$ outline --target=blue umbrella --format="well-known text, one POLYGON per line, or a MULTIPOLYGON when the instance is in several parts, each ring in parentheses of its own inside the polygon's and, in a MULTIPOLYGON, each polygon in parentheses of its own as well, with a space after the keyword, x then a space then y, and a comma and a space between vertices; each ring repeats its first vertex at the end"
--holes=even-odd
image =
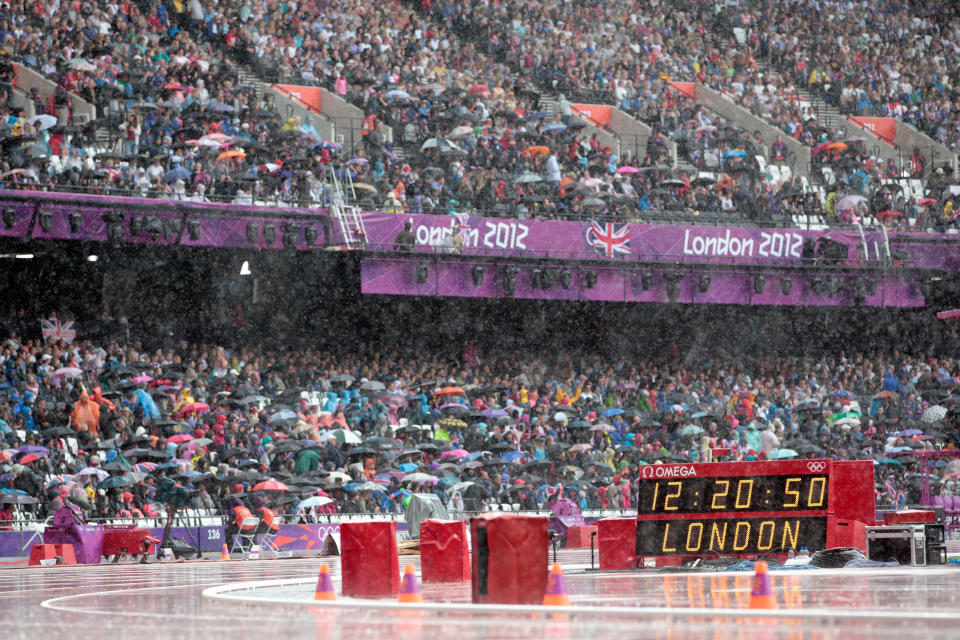
POLYGON ((398 465, 398 469, 406 473, 409 473, 415 471, 419 468, 418 465, 409 462, 398 465))
POLYGON ((167 183, 174 182, 178 180, 187 180, 192 176, 192 172, 182 167, 176 167, 165 173, 162 180, 167 183))
POLYGON ((499 459, 509 462, 515 462, 527 455, 523 452, 519 451, 508 452, 501 455, 499 459))
POLYGON ((624 409, 615 408, 609 409, 601 414, 604 417, 608 417, 620 415, 624 413, 624 409))
POLYGON ((464 462, 469 462, 481 458, 484 454, 489 452, 481 451, 477 451, 469 454, 461 461, 464 462))
POLYGON ((700 411, 702 412, 697 412, 692 414, 689 418, 696 419, 706 417, 710 414, 709 413, 700 411))
POLYGON ((566 125, 555 123, 556 124, 551 124, 544 127, 542 131, 546 133, 552 131, 563 131, 567 129, 566 125))
POLYGON ((456 484, 460 482, 460 478, 453 476, 445 476, 439 479, 438 484, 440 487, 445 489, 456 484))
POLYGON ((739 158, 746 157, 748 154, 744 151, 739 149, 735 149, 730 151, 725 152, 722 156, 723 159, 734 158, 739 158))
POLYGON ((894 459, 888 458, 884 458, 879 460, 874 461, 875 464, 880 465, 887 465, 902 466, 902 463, 894 459))

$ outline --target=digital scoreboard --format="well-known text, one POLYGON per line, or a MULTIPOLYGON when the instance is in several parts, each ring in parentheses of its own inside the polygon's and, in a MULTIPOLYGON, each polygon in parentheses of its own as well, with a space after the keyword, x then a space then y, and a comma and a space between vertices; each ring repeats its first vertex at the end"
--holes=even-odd
POLYGON ((859 532, 875 520, 873 465, 871 461, 784 460, 724 463, 647 465, 640 468, 636 545, 636 556, 746 556, 783 554, 806 547, 812 551, 839 546, 859 546, 859 532))

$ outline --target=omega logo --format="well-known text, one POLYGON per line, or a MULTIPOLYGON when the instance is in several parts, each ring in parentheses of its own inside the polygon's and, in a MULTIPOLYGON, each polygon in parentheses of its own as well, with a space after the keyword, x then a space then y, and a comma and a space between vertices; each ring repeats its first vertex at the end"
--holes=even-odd
POLYGON ((694 465, 646 465, 642 467, 641 478, 667 478, 696 476, 694 465))

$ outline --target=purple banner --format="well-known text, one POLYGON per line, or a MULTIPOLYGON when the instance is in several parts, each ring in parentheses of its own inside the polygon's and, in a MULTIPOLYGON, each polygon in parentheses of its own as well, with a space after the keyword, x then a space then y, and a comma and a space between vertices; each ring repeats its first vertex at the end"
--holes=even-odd
POLYGON ((922 307, 924 303, 918 276, 892 271, 868 273, 822 274, 811 269, 788 269, 773 267, 737 268, 689 264, 643 266, 621 261, 593 263, 571 260, 565 261, 533 262, 500 258, 406 254, 385 256, 364 255, 361 264, 361 289, 364 294, 470 297, 633 302, 672 302, 709 304, 922 307))
MULTIPOLYGON (((372 247, 392 248, 397 235, 409 220, 416 240, 415 251, 440 251, 451 245, 450 237, 456 223, 462 226, 459 253, 478 255, 541 256, 545 257, 677 263, 709 263, 799 266, 804 264, 804 246, 821 256, 818 260, 854 266, 883 263, 887 257, 885 236, 881 231, 840 231, 671 225, 623 224, 588 221, 555 221, 375 213, 365 213, 364 217, 367 239, 372 247)), ((897 234, 888 238, 891 254, 901 250, 892 262, 925 269, 960 270, 960 239, 945 235, 927 234, 897 234)))
MULTIPOLYGON (((418 252, 437 252, 448 246, 454 223, 463 226, 461 254, 484 256, 516 256, 602 260, 618 263, 636 261, 648 262, 794 266, 809 264, 811 250, 819 262, 849 266, 894 265, 960 272, 959 238, 944 234, 894 234, 887 239, 882 231, 839 231, 614 223, 586 221, 559 221, 420 215, 367 212, 362 215, 369 249, 391 249, 405 222, 411 222, 418 252)), ((75 194, 0 190, 0 237, 12 237, 213 247, 311 250, 344 245, 340 225, 323 209, 198 203, 156 199, 97 196, 75 194)))

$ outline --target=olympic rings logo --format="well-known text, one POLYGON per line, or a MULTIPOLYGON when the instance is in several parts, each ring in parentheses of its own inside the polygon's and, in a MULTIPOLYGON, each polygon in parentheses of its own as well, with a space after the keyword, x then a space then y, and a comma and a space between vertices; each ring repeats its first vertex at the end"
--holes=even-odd
POLYGON ((811 462, 808 462, 807 465, 808 470, 814 473, 818 473, 824 471, 826 467, 827 463, 823 461, 815 461, 811 462))

